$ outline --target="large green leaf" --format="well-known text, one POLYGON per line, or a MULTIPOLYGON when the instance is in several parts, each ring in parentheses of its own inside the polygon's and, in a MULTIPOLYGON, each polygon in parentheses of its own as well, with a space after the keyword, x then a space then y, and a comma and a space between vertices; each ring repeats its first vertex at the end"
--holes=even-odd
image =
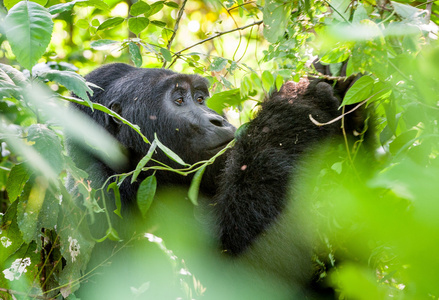
POLYGON ((369 76, 363 76, 355 82, 346 94, 342 103, 341 106, 357 103, 363 101, 368 97, 371 95, 374 83, 374 80, 369 76))
POLYGON ((8 193, 9 200, 11 203, 15 201, 22 191, 23 189, 25 184, 29 178, 31 173, 28 167, 23 163, 21 163, 14 166, 11 171, 8 178, 6 189, 8 193))
POLYGON ((154 140, 151 145, 147 153, 139 162, 132 176, 131 183, 135 182, 138 176, 142 170, 151 158, 154 153, 157 146, 156 141, 154 140))
POLYGON ((266 1, 263 11, 263 17, 264 25, 263 34, 266 39, 271 43, 278 42, 279 38, 283 36, 287 25, 290 14, 291 8, 291 2, 276 1, 270 0, 272 1, 266 1))
POLYGON ((137 35, 147 27, 149 23, 149 19, 148 19, 144 17, 133 17, 128 20, 128 24, 130 31, 137 35))
POLYGON ((131 6, 130 10, 130 14, 133 16, 139 16, 139 15, 147 13, 150 9, 151 7, 147 3, 142 1, 138 1, 131 6))
MULTIPOLYGON (((9 10, 15 5, 24 0, 4 0, 3 3, 5 7, 9 10)), ((43 6, 45 6, 47 4, 48 0, 29 0, 31 1, 39 4, 43 6)))
POLYGON ((24 1, 15 5, 8 13, 5 19, 6 24, 5 29, 8 40, 15 55, 19 63, 28 70, 31 70, 33 65, 37 63, 38 59, 43 55, 51 39, 53 27, 53 22, 50 14, 47 9, 37 3, 24 1))
POLYGON ((52 70, 45 72, 38 75, 40 77, 47 80, 56 82, 64 86, 71 91, 84 100, 92 107, 93 107, 87 93, 93 96, 93 91, 89 88, 84 78, 72 71, 67 71, 52 70))
POLYGON ((137 194, 137 203, 143 217, 145 217, 147 212, 153 201, 155 194, 157 185, 156 176, 152 175, 148 177, 140 184, 137 194))
POLYGON ((129 42, 129 51, 131 58, 131 59, 136 67, 141 67, 142 63, 142 56, 138 45, 132 42, 129 42))
POLYGON ((61 143, 58 137, 54 132, 43 125, 37 124, 29 127, 28 133, 27 140, 34 143, 33 148, 41 155, 58 175, 64 168, 64 160, 62 154, 62 148, 61 143))
POLYGON ((212 97, 207 100, 207 103, 208 107, 214 110, 218 113, 221 114, 224 108, 231 106, 235 106, 238 105, 244 101, 245 100, 241 98, 240 93, 240 89, 233 89, 231 90, 225 91, 214 94, 212 97))
POLYGON ((115 17, 106 20, 101 24, 99 25, 98 30, 102 30, 115 27, 123 22, 125 19, 121 17, 115 17))

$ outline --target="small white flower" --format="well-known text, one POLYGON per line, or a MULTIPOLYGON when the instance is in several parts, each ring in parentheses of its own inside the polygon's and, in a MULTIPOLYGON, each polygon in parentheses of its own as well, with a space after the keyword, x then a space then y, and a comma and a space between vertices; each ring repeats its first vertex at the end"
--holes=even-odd
POLYGON ((1 238, 0 241, 5 248, 8 248, 12 243, 10 239, 5 236, 1 238))
POLYGON ((72 261, 73 263, 76 259, 76 258, 80 253, 80 245, 76 239, 73 239, 70 235, 68 239, 69 243, 69 251, 71 255, 72 261))
POLYGON ((22 259, 20 258, 15 260, 12 264, 10 268, 3 270, 3 271, 5 278, 11 281, 19 279, 23 273, 27 272, 27 271, 26 267, 31 265, 31 261, 29 257, 22 259))

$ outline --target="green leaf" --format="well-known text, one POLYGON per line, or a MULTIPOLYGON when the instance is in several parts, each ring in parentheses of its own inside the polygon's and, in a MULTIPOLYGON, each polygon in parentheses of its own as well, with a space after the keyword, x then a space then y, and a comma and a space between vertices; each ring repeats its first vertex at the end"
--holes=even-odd
POLYGON ((217 113, 222 114, 223 109, 227 107, 234 106, 236 106, 240 104, 245 100, 241 98, 240 93, 240 89, 235 88, 237 89, 234 89, 217 93, 207 100, 207 103, 208 107, 216 111, 217 113))
POLYGON ((179 4, 175 2, 169 1, 165 2, 164 5, 165 5, 172 8, 179 8, 179 4))
POLYGON ((119 186, 117 183, 118 182, 113 182, 107 186, 107 192, 111 189, 112 189, 114 193, 115 199, 116 210, 114 210, 114 213, 120 217, 121 218, 122 218, 121 211, 121 200, 119 186))
POLYGON ((170 149, 161 143, 158 139, 156 133, 154 134, 155 140, 156 144, 157 142, 157 147, 163 151, 170 159, 180 164, 180 165, 189 166, 191 165, 186 164, 179 156, 170 149))
POLYGON ((168 49, 164 48, 160 48, 160 51, 164 58, 167 62, 172 62, 172 55, 170 51, 168 49))
POLYGON ((51 39, 53 27, 53 22, 50 14, 47 9, 40 5, 33 2, 22 1, 13 7, 8 13, 5 19, 5 29, 7 38, 14 53, 19 63, 26 69, 31 70, 32 66, 36 64, 38 60, 44 53, 51 39))
POLYGON ((373 88, 374 82, 374 80, 369 76, 363 76, 355 82, 346 94, 341 105, 342 106, 357 103, 363 101, 368 98, 371 94, 373 88))
POLYGON ((150 9, 147 13, 144 14, 146 18, 147 17, 151 16, 157 13, 162 10, 164 1, 158 1, 151 4, 150 9))
POLYGON ((156 20, 152 20, 151 23, 152 24, 158 27, 164 28, 165 26, 166 28, 166 22, 164 22, 156 20))
POLYGON ((281 88, 283 84, 284 80, 282 76, 281 75, 277 75, 276 78, 275 83, 277 91, 279 91, 281 88))
POLYGON ((16 165, 12 168, 7 181, 6 188, 8 195, 9 200, 11 203, 14 202, 21 193, 23 189, 25 184, 28 180, 31 174, 30 170, 28 168, 24 163, 21 163, 16 165))
POLYGON ((135 170, 132 176, 131 183, 133 183, 137 178, 140 173, 144 167, 148 162, 151 158, 157 146, 157 144, 155 140, 154 140, 151 145, 146 155, 141 159, 137 165, 135 170))
POLYGON ((57 4, 52 6, 48 9, 50 13, 51 14, 53 15, 69 11, 73 8, 75 4, 79 2, 84 2, 88 0, 76 0, 70 2, 57 4))
POLYGON ((223 70, 226 66, 228 62, 228 60, 220 57, 215 57, 213 61, 209 67, 210 70, 215 72, 219 72, 223 70))
POLYGON ((190 200, 194 205, 198 205, 198 197, 199 189, 202 177, 206 168, 206 166, 204 166, 198 170, 195 174, 193 178, 188 192, 188 196, 190 200))
POLYGON ((91 48, 98 50, 105 50, 109 49, 116 44, 120 42, 118 42, 113 40, 104 39, 99 40, 93 41, 90 44, 91 48))
POLYGON ((275 43, 283 36, 289 20, 291 9, 291 2, 286 2, 266 1, 263 11, 263 19, 264 23, 263 34, 266 39, 271 43, 275 43))
POLYGON ((132 16, 136 16, 147 13, 151 8, 147 3, 142 1, 138 1, 132 5, 130 9, 130 13, 132 16))
POLYGON ((154 199, 155 194, 157 185, 156 176, 152 175, 148 177, 140 184, 137 194, 137 204, 142 215, 145 218, 148 211, 154 199))
POLYGON ((104 11, 109 11, 110 9, 109 5, 103 1, 101 0, 87 0, 85 1, 79 1, 77 2, 77 6, 85 7, 86 6, 92 6, 104 11))
POLYGON ((15 85, 20 85, 27 81, 25 77, 24 77, 23 73, 9 65, 3 64, 0 63, 0 69, 5 72, 15 85))
POLYGON ((83 29, 88 29, 90 25, 87 20, 83 19, 81 19, 79 20, 75 23, 76 28, 77 27, 83 29))
POLYGON ((129 51, 131 58, 131 59, 136 67, 141 67, 142 63, 142 58, 139 47, 134 43, 133 42, 129 42, 129 51))
POLYGON ((54 81, 64 86, 71 91, 84 100, 92 107, 92 104, 87 94, 93 95, 93 91, 88 87, 86 82, 84 78, 78 74, 74 72, 70 71, 65 71, 51 70, 46 72, 39 74, 39 77, 46 79, 50 81, 54 81))
POLYGON ((122 240, 120 238, 118 234, 118 232, 113 228, 111 227, 107 229, 106 233, 106 237, 111 240, 114 241, 118 242, 122 240))
POLYGON ((45 160, 52 168, 58 175, 64 168, 64 160, 62 154, 62 149, 61 142, 56 133, 49 129, 44 125, 38 124, 29 126, 27 140, 34 143, 33 147, 45 160))
MULTIPOLYGON (((21 1, 23 0, 6 0, 4 1, 3 2, 4 6, 9 10, 15 5, 21 1)), ((31 0, 31 1, 36 3, 42 6, 45 6, 47 4, 48 0, 31 0)))
POLYGON ((133 17, 135 18, 130 18, 128 21, 129 30, 135 34, 137 35, 147 27, 149 23, 149 20, 145 17, 133 17))
POLYGON ((268 91, 273 87, 274 83, 274 78, 270 71, 265 70, 262 74, 261 78, 262 80, 262 85, 264 89, 264 90, 268 91))
POLYGON ((415 130, 410 130, 405 132, 404 132, 395 138, 389 145, 389 150, 392 155, 395 155, 402 151, 406 150, 411 146, 412 146, 416 137, 419 131, 415 130))
POLYGON ((114 17, 109 19, 108 19, 101 23, 97 29, 98 30, 102 30, 112 28, 117 26, 122 23, 125 19, 121 17, 114 17))

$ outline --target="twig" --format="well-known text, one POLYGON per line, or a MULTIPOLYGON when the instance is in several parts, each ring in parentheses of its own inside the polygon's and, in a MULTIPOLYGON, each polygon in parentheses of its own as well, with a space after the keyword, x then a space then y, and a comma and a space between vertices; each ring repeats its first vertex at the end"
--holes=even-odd
POLYGON ((226 31, 217 33, 217 34, 205 39, 198 42, 179 51, 174 53, 174 55, 175 57, 170 66, 172 66, 175 62, 182 52, 186 51, 194 47, 216 38, 223 35, 233 32, 243 30, 250 27, 257 25, 259 25, 263 23, 263 21, 262 20, 240 27, 236 28, 226 31))
POLYGON ((305 77, 320 79, 330 80, 343 81, 350 77, 342 76, 335 76, 325 75, 321 73, 316 74, 318 75, 308 75, 305 77))
POLYGON ((255 1, 248 1, 250 2, 246 2, 236 6, 232 7, 226 10, 229 12, 240 7, 250 4, 253 4, 257 2, 255 1))
MULTIPOLYGON (((167 49, 170 50, 172 45, 172 43, 175 37, 179 27, 179 23, 183 15, 185 6, 188 0, 184 0, 179 11, 178 12, 176 21, 174 27, 173 33, 167 44, 167 49)), ((166 60, 165 60, 162 66, 162 68, 165 68, 167 63, 166 60)))
POLYGON ((375 94, 363 101, 359 103, 359 104, 349 111, 345 113, 343 113, 338 117, 330 121, 325 123, 321 123, 317 121, 313 118, 311 114, 309 114, 309 117, 312 122, 316 125, 319 126, 323 126, 331 124, 336 122, 343 118, 345 116, 355 111, 369 100, 378 93, 375 94))
POLYGON ((0 291, 8 293, 10 295, 16 295, 25 296, 30 298, 43 299, 47 300, 48 299, 52 299, 54 298, 49 298, 43 295, 36 295, 30 294, 23 292, 12 290, 10 289, 0 288, 0 291))

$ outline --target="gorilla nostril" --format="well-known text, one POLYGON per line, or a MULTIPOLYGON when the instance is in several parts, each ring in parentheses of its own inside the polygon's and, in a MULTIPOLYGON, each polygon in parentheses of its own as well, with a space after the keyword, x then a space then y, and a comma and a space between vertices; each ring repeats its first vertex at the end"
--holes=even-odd
POLYGON ((223 124, 223 119, 221 118, 212 118, 208 121, 211 121, 209 122, 215 126, 219 127, 223 127, 224 123, 223 124))

